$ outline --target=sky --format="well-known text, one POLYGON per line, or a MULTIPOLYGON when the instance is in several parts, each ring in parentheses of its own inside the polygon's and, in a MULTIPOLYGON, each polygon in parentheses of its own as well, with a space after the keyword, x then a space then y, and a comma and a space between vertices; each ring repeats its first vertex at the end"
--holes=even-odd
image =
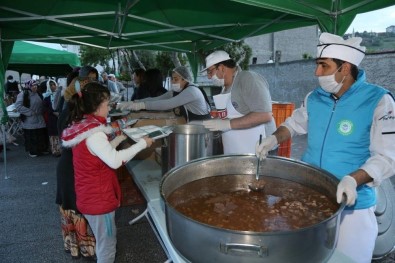
POLYGON ((394 25, 395 27, 395 4, 393 6, 378 10, 361 14, 358 14, 348 29, 346 33, 352 33, 353 29, 357 32, 365 32, 363 31, 372 32, 385 32, 387 27, 394 25))

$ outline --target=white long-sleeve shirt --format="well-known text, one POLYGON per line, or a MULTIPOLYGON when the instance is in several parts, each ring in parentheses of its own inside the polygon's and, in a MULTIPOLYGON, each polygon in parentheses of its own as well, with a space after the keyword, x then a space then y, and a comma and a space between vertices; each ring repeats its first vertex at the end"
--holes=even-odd
POLYGON ((129 161, 138 153, 142 150, 146 148, 147 145, 144 139, 140 139, 137 143, 125 149, 117 151, 116 148, 126 137, 125 135, 118 136, 109 143, 107 135, 103 132, 97 132, 88 137, 86 140, 87 147, 92 154, 98 157, 109 166, 114 169, 118 168, 125 163, 129 161))
POLYGON ((146 98, 138 101, 145 103, 145 108, 148 110, 169 110, 180 106, 184 106, 187 110, 195 114, 199 115, 203 115, 208 114, 210 109, 202 93, 199 88, 191 85, 183 90, 180 94, 173 98, 173 93, 174 92, 170 91, 158 97, 146 98))
MULTIPOLYGON (((395 174, 395 119, 394 115, 395 111, 395 103, 393 99, 390 95, 386 94, 380 101, 374 112, 373 120, 370 132, 370 139, 371 143, 369 148, 371 156, 360 168, 368 173, 371 178, 373 178, 373 182, 367 185, 375 186, 379 185, 385 179, 390 177, 395 174)), ((304 104, 299 108, 295 110, 291 116, 287 118, 281 126, 285 126, 291 133, 291 137, 308 133, 308 119, 307 108, 305 107, 307 99, 310 94, 308 94, 305 99, 304 104)))

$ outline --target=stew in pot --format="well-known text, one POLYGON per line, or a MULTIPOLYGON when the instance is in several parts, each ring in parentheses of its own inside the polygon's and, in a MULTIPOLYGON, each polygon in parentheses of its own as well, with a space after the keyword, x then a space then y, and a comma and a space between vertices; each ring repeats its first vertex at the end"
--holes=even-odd
POLYGON ((188 183, 178 188, 172 192, 167 200, 175 209, 186 216, 199 222, 221 228, 240 231, 268 232, 293 230, 307 227, 320 222, 334 214, 340 206, 326 195, 316 190, 301 184, 279 178, 264 176, 265 186, 264 191, 256 192, 248 189, 248 181, 236 180, 232 178, 245 176, 224 175, 205 178, 188 183))

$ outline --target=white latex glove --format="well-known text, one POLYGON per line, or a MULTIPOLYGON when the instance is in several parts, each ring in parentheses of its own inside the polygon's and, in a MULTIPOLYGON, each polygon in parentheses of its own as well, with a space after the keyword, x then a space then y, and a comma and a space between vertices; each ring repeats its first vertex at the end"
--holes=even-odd
POLYGON ((125 110, 129 110, 129 108, 132 102, 120 102, 116 104, 116 109, 119 110, 123 111, 125 110))
POLYGON ((259 141, 257 141, 255 151, 256 151, 256 155, 260 160, 264 160, 267 156, 269 151, 273 150, 273 148, 279 144, 275 135, 270 135, 270 136, 263 139, 261 144, 259 144, 259 141))
POLYGON ((231 130, 230 120, 228 119, 214 119, 210 120, 207 120, 203 121, 203 125, 208 129, 211 131, 226 131, 231 130))
POLYGON ((346 199, 346 206, 350 206, 354 205, 357 198, 357 193, 356 189, 357 187, 357 183, 355 179, 349 175, 345 175, 340 182, 337 187, 337 194, 336 192, 337 198, 337 202, 340 204, 342 201, 343 194, 345 194, 347 198, 346 199))
POLYGON ((131 109, 133 111, 139 111, 145 109, 145 103, 143 102, 132 102, 132 103, 129 109, 131 109))
POLYGON ((145 109, 145 103, 143 102, 122 102, 118 103, 116 108, 119 110, 127 110, 138 111, 144 109, 145 109))

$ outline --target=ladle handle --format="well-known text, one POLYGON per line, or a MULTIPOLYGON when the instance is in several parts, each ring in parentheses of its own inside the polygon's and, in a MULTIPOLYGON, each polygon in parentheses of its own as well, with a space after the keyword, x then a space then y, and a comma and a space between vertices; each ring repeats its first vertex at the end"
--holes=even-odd
MULTIPOLYGON (((256 180, 259 180, 259 175, 260 163, 260 159, 258 156, 257 165, 256 176, 256 180)), ((262 142, 262 134, 260 134, 259 139, 259 146, 262 142)))

